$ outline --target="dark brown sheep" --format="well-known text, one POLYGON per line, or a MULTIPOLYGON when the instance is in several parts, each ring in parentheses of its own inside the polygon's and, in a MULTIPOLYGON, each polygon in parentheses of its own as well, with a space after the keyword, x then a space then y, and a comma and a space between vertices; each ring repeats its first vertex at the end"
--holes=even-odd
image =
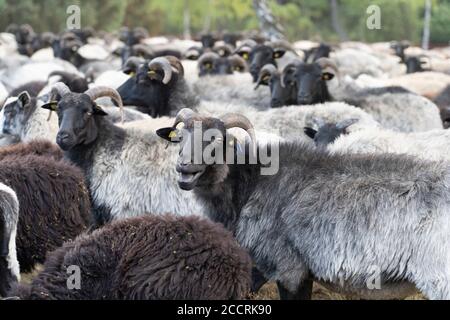
MULTIPOLYGON (((26 146, 22 145, 22 149, 17 145, 17 154, 11 153, 0 160, 0 180, 16 192, 20 205, 20 213, 17 232, 17 255, 22 273, 31 271, 36 263, 43 263, 47 253, 59 247, 65 242, 74 238, 87 229, 91 221, 91 210, 89 196, 81 171, 63 160, 56 160, 49 156, 23 155, 26 146)), ((30 145, 28 150, 33 150, 34 146, 30 145)))
POLYGON ((63 159, 63 153, 59 146, 47 140, 33 140, 28 143, 21 143, 13 145, 0 148, 0 160, 12 155, 17 156, 33 155, 40 156, 48 156, 55 160, 59 160, 63 159))
POLYGON ((23 299, 74 299, 93 300, 98 299, 119 300, 138 299, 243 299, 248 292, 250 284, 251 261, 247 253, 240 248, 229 232, 220 225, 195 216, 184 217, 169 215, 163 216, 147 216, 127 219, 107 225, 88 235, 82 235, 73 242, 69 242, 49 255, 42 271, 33 281, 31 285, 22 285, 14 288, 9 296, 19 296, 23 299), (70 290, 67 285, 70 275, 67 271, 68 266, 78 266, 80 270, 80 290, 70 290))

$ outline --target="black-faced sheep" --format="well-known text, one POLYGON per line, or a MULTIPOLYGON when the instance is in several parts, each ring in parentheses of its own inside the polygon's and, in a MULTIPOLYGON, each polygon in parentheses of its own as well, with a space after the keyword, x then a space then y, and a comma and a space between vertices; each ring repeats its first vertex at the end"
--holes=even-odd
POLYGON ((96 219, 99 224, 136 215, 142 215, 147 213, 160 214, 171 212, 175 214, 203 214, 203 209, 191 194, 184 193, 171 184, 171 180, 175 178, 175 173, 172 168, 177 158, 176 148, 166 146, 151 129, 143 130, 132 128, 123 128, 115 125, 107 119, 105 111, 95 103, 96 98, 109 97, 121 106, 122 104, 119 94, 114 89, 102 87, 95 87, 82 94, 72 93, 64 84, 60 83, 54 86, 53 95, 56 99, 43 107, 57 111, 60 126, 56 140, 57 144, 65 151, 65 157, 84 171, 93 202, 96 219))
POLYGON ((24 299, 89 300, 154 300, 243 299, 249 291, 251 262, 247 253, 237 245, 231 234, 221 226, 197 217, 179 217, 167 215, 162 217, 149 216, 128 219, 108 225, 88 235, 82 235, 73 242, 68 243, 49 255, 42 271, 29 286, 20 286, 11 292, 12 296, 17 295, 24 299), (80 269, 80 289, 71 290, 67 285, 69 280, 68 267, 74 266, 80 269))
POLYGON ((239 114, 228 114, 220 119, 205 117, 185 109, 178 114, 173 127, 158 130, 158 135, 168 140, 180 142, 180 156, 176 168, 179 173, 178 185, 185 190, 192 190, 208 207, 208 215, 214 221, 221 222, 233 233, 240 244, 249 251, 258 268, 268 279, 277 281, 282 298, 308 297, 311 293, 310 278, 343 291, 349 291, 363 295, 382 297, 384 293, 406 294, 416 287, 430 299, 450 299, 450 252, 447 245, 450 240, 449 212, 450 206, 450 165, 446 162, 430 162, 399 155, 333 155, 292 141, 270 146, 273 153, 277 151, 279 170, 274 174, 265 171, 266 166, 254 155, 260 155, 251 123, 239 114), (214 164, 207 164, 204 159, 194 164, 191 160, 198 157, 188 143, 194 141, 194 122, 200 130, 215 129, 215 139, 209 143, 202 140, 201 153, 207 148, 223 148, 231 153, 219 153, 214 164), (247 155, 245 164, 237 163, 235 145, 230 143, 229 128, 238 127, 247 131, 253 140, 247 151, 239 151, 247 155), (370 281, 374 274, 380 280, 380 286, 370 281), (182 130, 175 129, 179 123, 185 123, 182 130))
POLYGON ((168 56, 169 57, 160 57, 146 62, 139 66, 137 73, 129 79, 117 89, 123 101, 124 105, 137 107, 137 110, 155 117, 170 115, 174 116, 182 107, 193 107, 198 104, 197 98, 191 91, 184 78, 184 70, 182 64, 177 58, 168 56))

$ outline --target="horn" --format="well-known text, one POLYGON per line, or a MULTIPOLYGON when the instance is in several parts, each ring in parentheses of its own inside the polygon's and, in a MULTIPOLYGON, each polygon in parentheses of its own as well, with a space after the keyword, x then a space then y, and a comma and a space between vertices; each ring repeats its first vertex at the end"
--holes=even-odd
POLYGON ((129 70, 127 69, 132 69, 136 70, 139 66, 139 65, 144 63, 146 61, 142 58, 133 56, 127 59, 122 69, 124 71, 129 70))
POLYGON ((226 129, 235 128, 240 128, 245 130, 249 135, 251 139, 252 149, 252 153, 253 151, 255 155, 256 153, 256 136, 255 131, 252 124, 248 118, 241 114, 235 113, 228 113, 221 117, 221 121, 222 121, 226 129))
POLYGON ((177 57, 168 55, 170 56, 165 56, 165 57, 169 62, 172 67, 173 71, 178 74, 182 77, 184 77, 184 68, 181 62, 177 57))
POLYGON ((197 118, 198 116, 198 114, 191 109, 187 108, 182 108, 178 113, 175 119, 175 121, 173 127, 175 128, 178 124, 183 123, 192 118, 197 118))
POLYGON ((319 58, 319 59, 315 61, 323 70, 327 68, 328 67, 334 70, 337 76, 339 76, 339 71, 337 66, 335 63, 335 62, 328 58, 319 58))
POLYGON ((346 119, 339 122, 336 126, 336 128, 343 130, 356 123, 360 120, 359 119, 353 118, 349 119, 346 119))
POLYGON ((143 53, 145 55, 149 58, 154 56, 154 51, 147 46, 142 44, 135 44, 137 45, 133 45, 132 50, 135 54, 143 53))
POLYGON ((57 82, 52 86, 51 93, 51 99, 55 99, 59 94, 60 99, 66 95, 71 93, 71 91, 68 87, 67 85, 62 82, 57 82))
POLYGON ((229 62, 230 61, 233 68, 236 67, 242 67, 244 72, 245 71, 247 70, 247 64, 245 60, 240 56, 236 54, 232 54, 234 55, 228 57, 229 62))
POLYGON ((97 99, 101 97, 109 97, 117 103, 120 109, 121 114, 122 122, 124 121, 124 116, 123 103, 120 94, 114 89, 109 87, 103 86, 97 86, 99 87, 95 87, 91 88, 84 93, 89 96, 93 102, 97 99))
POLYGON ((281 76, 281 85, 284 89, 286 87, 285 80, 285 74, 288 70, 293 69, 295 70, 302 62, 296 60, 296 61, 288 63, 283 69, 281 76))
POLYGON ((168 59, 164 57, 158 57, 149 62, 148 66, 149 70, 163 70, 164 74, 163 78, 162 83, 166 85, 167 84, 171 81, 173 72, 172 67, 168 59))
POLYGON ((218 59, 220 59, 220 57, 217 53, 213 52, 206 52, 200 56, 198 60, 198 64, 199 66, 203 64, 204 62, 208 61, 212 61, 218 59))
POLYGON ((278 71, 276 67, 272 64, 267 64, 263 66, 263 67, 260 71, 256 86, 255 87, 254 89, 257 90, 262 83, 263 79, 266 75, 270 75, 271 76, 278 71))

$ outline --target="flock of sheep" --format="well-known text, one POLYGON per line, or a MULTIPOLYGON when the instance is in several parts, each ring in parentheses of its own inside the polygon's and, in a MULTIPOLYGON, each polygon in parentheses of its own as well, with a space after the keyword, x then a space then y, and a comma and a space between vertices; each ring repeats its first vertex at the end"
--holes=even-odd
POLYGON ((0 38, 0 297, 20 299, 246 299, 268 282, 276 282, 281 299, 311 299, 313 281, 341 294, 362 298, 404 298, 419 291, 430 299, 450 299, 450 165, 447 161, 450 150, 450 75, 450 47, 424 51, 405 42, 367 44, 348 41, 335 46, 310 42, 269 41, 256 34, 205 34, 197 41, 149 36, 144 28, 123 28, 115 35, 87 29, 38 34, 28 25, 10 25, 0 38), (237 164, 224 156, 214 163, 193 163, 193 142, 198 122, 203 130, 213 129, 221 135, 200 147, 202 151, 212 147, 248 160, 267 147, 270 154, 277 153, 279 163, 276 174, 260 174, 269 165, 260 158, 237 164), (32 272, 38 263, 44 265, 30 283, 21 282, 20 274, 32 272), (80 271, 80 287, 72 288, 69 284, 74 266, 80 271))

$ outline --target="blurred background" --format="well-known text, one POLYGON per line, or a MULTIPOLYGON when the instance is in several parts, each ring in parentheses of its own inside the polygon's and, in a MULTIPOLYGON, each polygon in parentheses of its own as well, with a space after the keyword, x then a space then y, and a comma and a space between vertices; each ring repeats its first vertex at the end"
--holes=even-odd
POLYGON ((310 39, 317 41, 335 42, 349 40, 369 42, 388 41, 394 39, 406 39, 416 43, 420 43, 423 31, 426 2, 431 3, 430 38, 431 45, 448 45, 450 38, 450 0, 261 0, 107 0, 0 0, 0 26, 2 30, 12 23, 19 24, 28 23, 38 32, 49 31, 58 32, 65 29, 67 16, 66 7, 75 3, 81 7, 81 27, 92 27, 97 30, 114 31, 123 26, 135 27, 142 26, 147 28, 151 35, 171 35, 188 37, 211 31, 222 30, 232 32, 258 29, 259 24, 257 13, 258 5, 266 5, 281 26, 283 33, 288 40, 310 39), (373 3, 381 8, 381 30, 369 30, 366 26, 367 15, 366 8, 373 3))

